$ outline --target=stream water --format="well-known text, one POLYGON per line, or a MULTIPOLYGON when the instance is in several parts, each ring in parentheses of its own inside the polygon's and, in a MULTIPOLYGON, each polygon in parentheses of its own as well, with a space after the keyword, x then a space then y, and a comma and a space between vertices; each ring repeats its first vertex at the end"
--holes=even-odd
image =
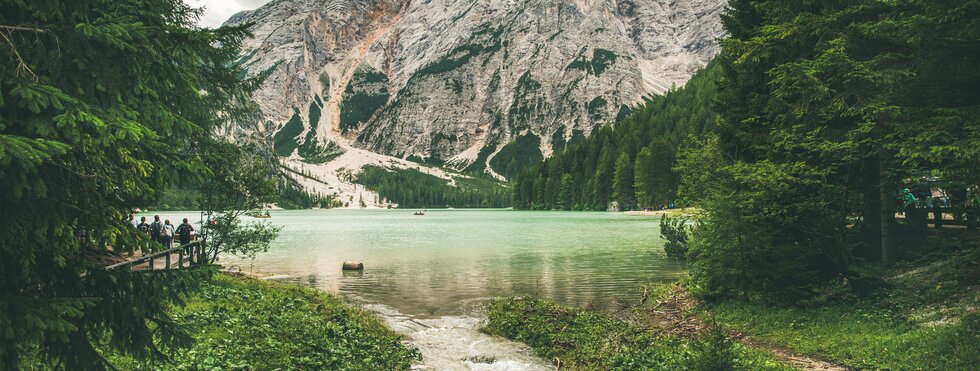
MULTIPOLYGON (((481 334, 478 330, 488 298, 524 294, 582 307, 607 308, 617 300, 637 300, 642 283, 676 279, 683 269, 665 258, 658 230, 659 219, 600 212, 530 212, 506 210, 430 210, 423 216, 414 216, 412 210, 307 210, 272 212, 271 222, 284 228, 268 253, 260 254, 254 261, 226 258, 221 264, 246 272, 274 275, 276 279, 315 287, 347 297, 378 313, 397 331, 407 335, 425 358, 419 369, 477 369, 516 370, 548 368, 550 362, 534 357, 524 345, 481 334), (343 261, 363 261, 364 272, 342 272, 343 261)), ((160 214, 170 218, 198 216, 191 213, 169 212, 160 214)))

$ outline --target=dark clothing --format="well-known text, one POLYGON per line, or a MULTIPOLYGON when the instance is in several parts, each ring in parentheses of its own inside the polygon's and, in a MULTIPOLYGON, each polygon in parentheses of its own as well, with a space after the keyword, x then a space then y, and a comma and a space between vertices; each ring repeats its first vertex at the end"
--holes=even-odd
POLYGON ((180 244, 185 245, 191 242, 191 233, 195 229, 188 223, 183 223, 177 228, 176 232, 179 236, 180 244))
POLYGON ((161 232, 164 224, 159 221, 155 221, 150 225, 151 239, 156 242, 162 242, 161 236, 161 232))
POLYGON ((138 230, 143 233, 149 235, 150 233, 150 226, 148 223, 142 222, 137 227, 138 230))

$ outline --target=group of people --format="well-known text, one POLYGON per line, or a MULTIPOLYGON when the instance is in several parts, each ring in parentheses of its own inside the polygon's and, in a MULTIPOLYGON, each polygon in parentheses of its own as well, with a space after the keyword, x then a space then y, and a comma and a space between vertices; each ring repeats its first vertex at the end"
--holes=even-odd
POLYGON ((168 249, 172 247, 174 239, 177 238, 180 245, 185 245, 191 242, 193 233, 196 231, 189 222, 187 218, 183 218, 183 223, 176 227, 166 218, 162 223, 159 215, 155 215, 153 223, 147 223, 147 218, 142 216, 138 222, 134 213, 130 213, 129 218, 129 222, 138 230, 148 236, 153 241, 161 244, 168 249))
POLYGON ((913 183, 912 177, 906 177, 902 183, 901 195, 899 195, 899 203, 902 209, 926 208, 941 207, 965 206, 980 207, 980 193, 975 187, 972 192, 966 188, 952 188, 948 191, 944 188, 932 185, 930 179, 924 178, 918 183, 913 183), (972 199, 968 196, 973 193, 972 199))

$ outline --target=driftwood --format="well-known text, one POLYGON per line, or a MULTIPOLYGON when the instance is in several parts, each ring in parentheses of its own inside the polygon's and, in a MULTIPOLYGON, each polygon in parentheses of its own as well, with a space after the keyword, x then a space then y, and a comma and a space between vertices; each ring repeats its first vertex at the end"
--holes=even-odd
POLYGON ((360 271, 364 269, 364 267, 362 263, 358 262, 344 262, 342 268, 342 270, 349 270, 360 271))

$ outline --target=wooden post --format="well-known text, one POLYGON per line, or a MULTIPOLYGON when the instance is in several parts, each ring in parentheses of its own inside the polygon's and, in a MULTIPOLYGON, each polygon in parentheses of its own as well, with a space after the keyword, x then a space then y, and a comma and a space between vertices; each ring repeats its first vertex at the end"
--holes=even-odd
POLYGON ((934 226, 937 228, 942 228, 943 224, 943 212, 942 208, 940 208, 938 204, 933 204, 933 206, 934 226))
POLYGON ((164 270, 169 270, 171 266, 171 254, 168 252, 165 257, 165 265, 164 270))
POLYGON ((151 256, 149 259, 149 268, 150 270, 154 270, 154 258, 151 256))
POLYGON ((178 252, 178 265, 177 269, 179 270, 183 268, 184 250, 185 249, 180 249, 178 252))
POLYGON ((971 207, 966 209, 966 213, 965 213, 967 229, 969 230, 973 230, 977 228, 977 222, 980 217, 980 213, 977 213, 980 209, 971 207))

